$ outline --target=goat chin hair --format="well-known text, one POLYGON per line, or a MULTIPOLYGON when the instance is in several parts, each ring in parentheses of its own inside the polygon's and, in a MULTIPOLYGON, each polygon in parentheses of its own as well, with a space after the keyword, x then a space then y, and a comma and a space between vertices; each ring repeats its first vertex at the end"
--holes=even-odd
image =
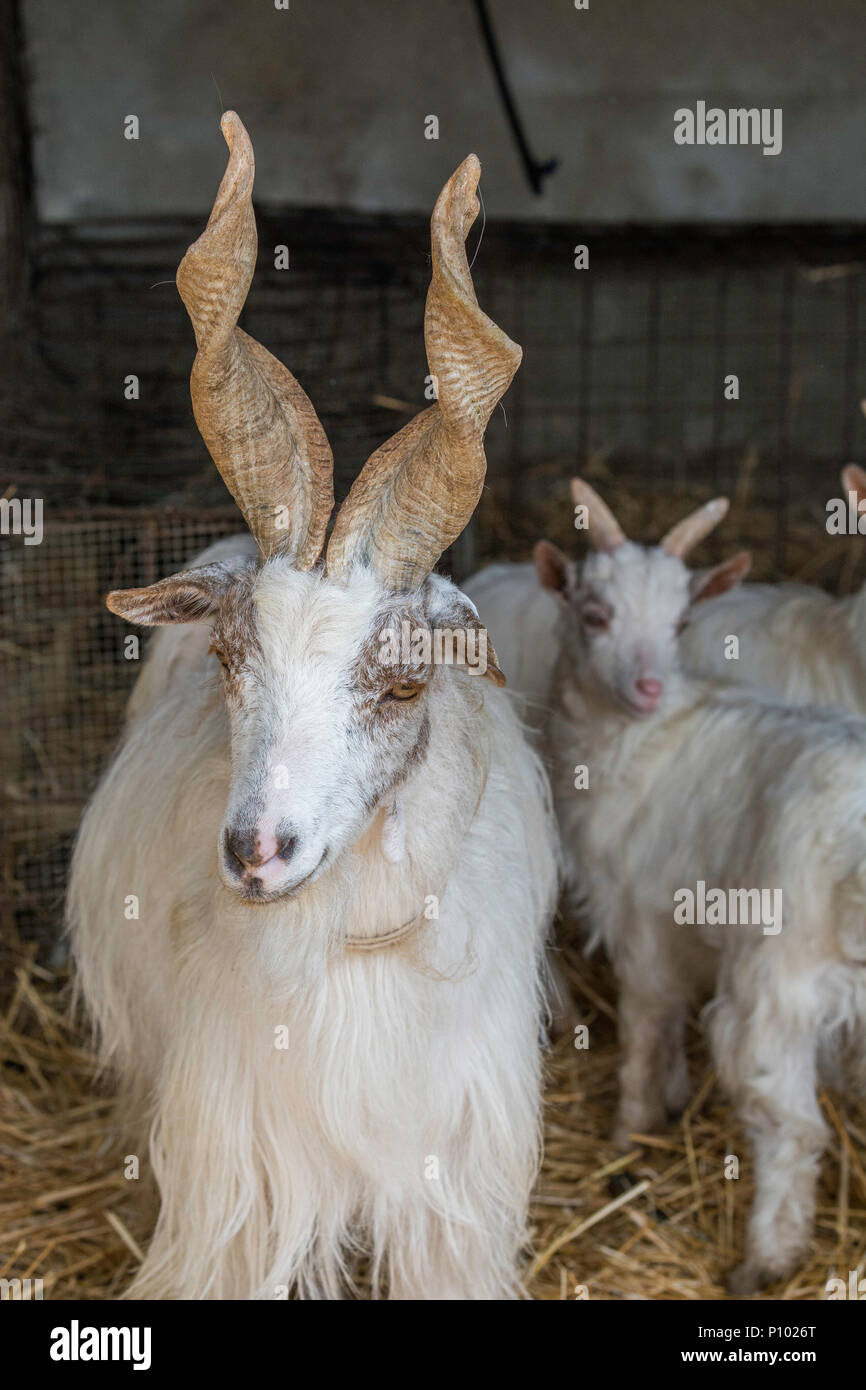
MULTIPOLYGON (((93 1022, 101 1063, 117 1080, 124 1111, 149 1156, 161 1203, 152 1243, 128 1296, 154 1299, 336 1297, 347 1291, 363 1259, 374 1292, 397 1298, 489 1299, 519 1295, 518 1256, 526 1240, 526 1208, 539 1157, 545 937, 557 897, 557 842, 546 779, 504 694, 455 672, 432 703, 427 756, 402 787, 407 856, 396 869, 385 861, 375 835, 364 838, 294 900, 249 909, 217 879, 216 844, 229 784, 227 718, 214 681, 192 662, 148 709, 142 701, 125 741, 85 814, 72 865, 67 918, 77 959, 79 996, 93 1022), (446 880, 437 919, 424 926, 415 943, 370 954, 342 950, 344 936, 406 920, 446 880), (484 788, 474 817, 454 815, 484 788), (138 896, 139 918, 124 919, 129 894, 138 896)), ((160 635, 172 664, 182 649, 169 630, 160 635)))

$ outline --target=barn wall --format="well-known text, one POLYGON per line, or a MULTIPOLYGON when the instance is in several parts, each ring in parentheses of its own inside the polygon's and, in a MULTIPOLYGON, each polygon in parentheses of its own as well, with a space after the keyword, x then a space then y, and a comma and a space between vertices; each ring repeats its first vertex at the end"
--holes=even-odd
POLYGON ((208 205, 223 158, 216 124, 222 103, 238 108, 257 142, 259 199, 266 202, 425 213, 445 177, 470 148, 485 161, 485 196, 490 216, 550 220, 759 222, 864 219, 866 184, 862 177, 862 0, 595 0, 582 12, 569 0, 488 0, 534 154, 561 161, 542 198, 529 192, 500 108, 471 0, 289 0, 285 11, 264 0, 24 0, 40 212, 48 221, 90 216, 198 212, 208 205), (783 150, 767 158, 757 148, 679 147, 673 141, 673 111, 700 99, 716 105, 783 108, 783 150), (140 118, 140 140, 123 139, 122 119, 132 113, 140 118), (439 115, 440 140, 424 140, 424 117, 439 115))

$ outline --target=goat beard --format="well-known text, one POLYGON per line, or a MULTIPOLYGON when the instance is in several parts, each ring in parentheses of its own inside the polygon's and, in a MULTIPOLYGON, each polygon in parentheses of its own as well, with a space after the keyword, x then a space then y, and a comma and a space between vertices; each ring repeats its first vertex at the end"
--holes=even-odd
POLYGON ((406 830, 402 799, 397 794, 388 808, 383 820, 381 842, 383 855, 389 863, 396 864, 400 862, 405 858, 406 846, 406 830))

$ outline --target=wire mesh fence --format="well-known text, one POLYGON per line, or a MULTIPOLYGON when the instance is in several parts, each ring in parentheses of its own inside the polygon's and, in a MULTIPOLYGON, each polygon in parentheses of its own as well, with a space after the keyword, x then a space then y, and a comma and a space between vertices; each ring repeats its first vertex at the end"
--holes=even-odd
MULTIPOLYGON (((645 534, 686 500, 729 490, 737 502, 722 538, 756 546, 761 576, 799 575, 833 587, 853 584, 860 553, 840 545, 816 549, 823 507, 844 462, 866 454, 866 320, 860 242, 854 232, 796 231, 725 236, 487 225, 481 245, 473 231, 469 249, 480 304, 524 347, 524 364, 488 431, 489 477, 475 528, 450 561, 458 577, 493 556, 523 557, 542 530, 565 539, 568 476, 578 469, 605 483, 645 534), (589 270, 575 269, 575 244, 589 247, 589 270), (725 378, 737 376, 738 397, 725 399, 725 378)), ((107 589, 156 581, 239 523, 195 429, 187 391, 193 336, 172 282, 178 260, 201 227, 162 219, 151 225, 90 223, 41 231, 31 333, 11 348, 14 360, 0 385, 0 437, 11 490, 45 500, 45 534, 41 546, 0 535, 0 737, 2 741, 4 839, 0 908, 22 933, 49 937, 56 930, 70 845, 84 804, 118 736, 124 703, 139 665, 124 657, 124 627, 103 608, 107 589), (129 376, 138 378, 138 398, 124 394, 129 376)), ((243 324, 294 370, 316 406, 334 447, 338 498, 372 451, 426 403, 422 312, 429 276, 429 233, 425 220, 304 213, 259 215, 260 261, 243 324), (288 247, 289 270, 275 269, 274 250, 288 247)))
MULTIPOLYGON (((865 451, 866 425, 858 406, 866 390, 866 322, 862 238, 853 231, 659 232, 488 225, 481 243, 473 229, 468 249, 481 305, 525 348, 522 370, 487 430, 491 475, 517 504, 533 488, 533 466, 556 457, 582 469, 592 457, 637 463, 648 488, 661 489, 690 477, 730 487, 746 449, 758 451, 761 494, 784 506, 793 486, 808 486, 818 468, 865 451), (589 269, 575 269, 575 244, 588 246, 589 269), (725 378, 738 377, 738 398, 725 399, 725 378)), ((200 226, 167 218, 154 224, 85 223, 43 230, 36 259, 36 320, 24 379, 0 391, 0 433, 19 489, 45 485, 56 504, 218 503, 225 497, 192 423, 188 392, 193 336, 173 283, 176 265, 200 226), (126 399, 125 381, 138 377, 138 398, 126 399)), ((335 451, 338 492, 344 491, 367 455, 426 403, 423 310, 429 275, 429 233, 425 220, 303 212, 259 216, 260 257, 243 324, 295 371, 320 414, 335 451), (276 251, 285 246, 289 269, 275 269, 276 251)), ((785 518, 779 516, 779 547, 784 545, 785 518)))
POLYGON ((83 807, 118 739, 125 703, 144 656, 124 641, 129 630, 104 608, 104 596, 111 588, 144 585, 182 567, 197 551, 237 528, 237 514, 228 509, 200 515, 130 513, 87 520, 56 518, 47 525, 40 545, 25 545, 23 537, 6 537, 0 550, 0 649, 3 665, 0 723, 3 839, 0 905, 4 929, 17 929, 20 935, 49 938, 56 930, 60 916, 68 857, 83 807))

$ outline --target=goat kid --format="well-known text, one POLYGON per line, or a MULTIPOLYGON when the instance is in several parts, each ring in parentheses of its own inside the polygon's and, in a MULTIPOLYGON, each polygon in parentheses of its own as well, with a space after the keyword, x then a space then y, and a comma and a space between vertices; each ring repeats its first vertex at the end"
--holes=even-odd
MULTIPOLYGON (((723 596, 720 602, 704 606, 690 615, 682 639, 684 662, 692 673, 760 687, 789 702, 833 706, 860 716, 866 715, 866 585, 850 597, 836 598, 817 588, 802 584, 748 584, 723 596), (737 657, 728 654, 730 636, 738 638, 737 657)), ((843 498, 854 497, 856 506, 866 508, 866 472, 851 464, 842 471, 843 498)))
POLYGON ((545 778, 504 697, 495 653, 487 647, 487 681, 415 653, 396 666, 382 659, 382 635, 408 621, 413 632, 480 627, 473 605, 432 567, 471 517, 486 471, 481 432, 519 364, 520 350, 477 306, 463 243, 477 212, 478 161, 471 155, 444 187, 432 217, 433 272, 425 319, 428 360, 440 398, 367 461, 323 546, 333 500, 331 451, 312 406, 289 371, 235 326, 256 266, 252 146, 233 111, 222 118, 231 157, 206 230, 185 256, 177 281, 197 334, 191 393, 198 426, 254 537, 256 549, 228 540, 198 566, 143 589, 111 593, 109 608, 137 625, 178 625, 158 635, 130 707, 125 739, 85 815, 74 856, 68 910, 82 996, 97 1027, 101 1060, 116 1074, 126 1109, 148 1151, 162 1201, 154 1236, 130 1295, 153 1298, 340 1297, 361 1251, 368 1255, 372 1288, 402 1299, 515 1297, 540 1133, 543 947, 556 896, 556 835, 545 778))
POLYGON ((767 697, 695 679, 682 672, 677 632, 695 604, 724 592, 747 572, 749 556, 740 554, 705 572, 690 574, 682 558, 727 510, 724 499, 706 505, 651 549, 628 541, 607 507, 584 482, 573 481, 574 502, 587 512, 591 550, 579 569, 546 541, 536 551, 540 577, 559 597, 565 637, 555 676, 550 741, 555 802, 571 886, 590 921, 592 944, 604 942, 619 975, 622 1058, 616 1138, 657 1130, 689 1097, 683 1035, 688 1008, 712 995, 707 1017, 715 1065, 754 1146, 755 1190, 745 1260, 730 1278, 731 1291, 744 1294, 792 1272, 807 1252, 814 1212, 816 1178, 826 1133, 816 1095, 818 1071, 853 1062, 849 1079, 862 1085, 866 981, 866 723, 825 710, 784 706, 767 697), (682 906, 699 895, 704 883, 744 907, 761 888, 781 894, 782 930, 745 911, 748 921, 725 926, 717 908, 692 926, 682 906))

